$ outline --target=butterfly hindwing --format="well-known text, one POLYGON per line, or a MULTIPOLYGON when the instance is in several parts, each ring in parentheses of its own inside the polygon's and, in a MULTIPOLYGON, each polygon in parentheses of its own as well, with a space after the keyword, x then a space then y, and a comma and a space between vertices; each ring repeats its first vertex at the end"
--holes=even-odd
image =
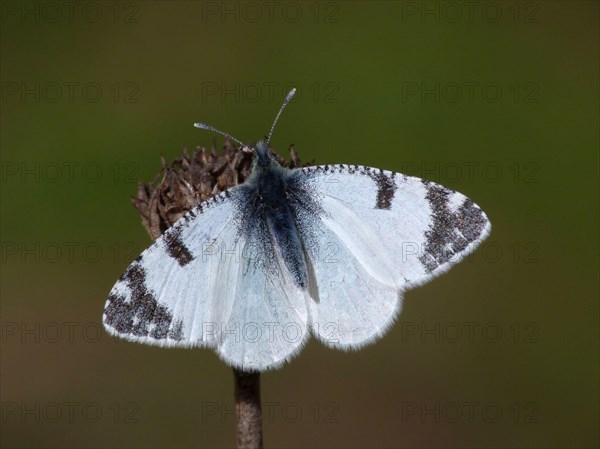
MULTIPOLYGON (((242 250, 241 262, 238 266, 237 279, 233 279, 228 288, 235 289, 234 301, 229 314, 215 323, 221 327, 221 341, 217 350, 224 361, 246 370, 263 370, 279 366, 289 359, 301 349, 308 336, 308 312, 307 308, 308 296, 307 292, 295 284, 276 247, 273 253, 263 250, 254 242, 246 242, 242 250)), ((218 308, 218 303, 213 305, 218 308)))

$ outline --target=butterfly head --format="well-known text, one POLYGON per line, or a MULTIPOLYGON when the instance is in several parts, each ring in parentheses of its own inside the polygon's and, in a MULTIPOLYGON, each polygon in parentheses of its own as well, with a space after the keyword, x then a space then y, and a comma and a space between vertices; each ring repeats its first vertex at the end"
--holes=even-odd
POLYGON ((258 167, 263 169, 271 166, 277 163, 271 154, 268 147, 268 143, 264 140, 260 140, 252 150, 256 156, 254 161, 253 168, 258 167))

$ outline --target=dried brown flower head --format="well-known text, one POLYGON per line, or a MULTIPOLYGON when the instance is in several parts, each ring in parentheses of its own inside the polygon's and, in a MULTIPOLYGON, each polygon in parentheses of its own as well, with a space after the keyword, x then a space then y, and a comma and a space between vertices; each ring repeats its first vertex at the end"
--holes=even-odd
MULTIPOLYGON (((141 215, 143 224, 153 241, 188 211, 210 197, 233 186, 243 183, 251 171, 253 154, 243 151, 227 139, 221 154, 217 154, 214 147, 209 151, 203 147, 197 147, 191 156, 186 147, 183 151, 183 156, 174 160, 170 165, 161 157, 163 167, 152 182, 145 183, 139 180, 137 195, 131 199, 141 215)), ((277 153, 273 152, 274 157, 280 165, 290 168, 303 167, 294 147, 290 145, 291 162, 287 161, 277 153)))

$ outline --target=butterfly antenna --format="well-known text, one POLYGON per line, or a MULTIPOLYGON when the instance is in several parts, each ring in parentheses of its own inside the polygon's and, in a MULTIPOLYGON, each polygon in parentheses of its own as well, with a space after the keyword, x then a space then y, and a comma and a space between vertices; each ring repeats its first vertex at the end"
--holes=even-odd
POLYGON ((275 127, 280 116, 282 112, 295 94, 296 92, 296 88, 292 88, 285 98, 281 107, 279 111, 276 116, 268 136, 267 143, 267 147, 270 143, 270 141, 275 127))
POLYGON ((218 133, 236 142, 242 146, 242 147, 246 147, 246 145, 244 144, 239 140, 235 138, 229 134, 219 130, 211 126, 204 123, 193 123, 196 128, 204 129, 218 133))

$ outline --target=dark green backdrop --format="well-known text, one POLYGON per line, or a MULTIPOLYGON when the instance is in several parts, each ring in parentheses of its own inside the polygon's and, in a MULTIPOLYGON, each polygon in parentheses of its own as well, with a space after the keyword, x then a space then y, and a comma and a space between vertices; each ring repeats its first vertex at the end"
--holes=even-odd
POLYGON ((483 207, 494 225, 491 237, 473 256, 434 282, 408 293, 400 320, 380 342, 353 354, 330 350, 313 341, 286 367, 262 376, 266 447, 410 447, 598 447, 598 12, 598 2, 365 2, 85 2, 81 4, 5 1, 1 3, 2 319, 1 385, 3 447, 70 448, 230 447, 234 444, 231 370, 209 350, 168 350, 115 341, 102 332, 99 322, 107 293, 127 264, 150 242, 130 201, 137 179, 150 180, 160 168, 160 155, 173 160, 184 146, 223 144, 220 137, 192 128, 193 121, 206 121, 246 141, 264 136, 289 86, 299 87, 299 97, 283 116, 272 142, 282 152, 294 142, 302 158, 328 163, 364 164, 421 176, 465 193, 483 207))

